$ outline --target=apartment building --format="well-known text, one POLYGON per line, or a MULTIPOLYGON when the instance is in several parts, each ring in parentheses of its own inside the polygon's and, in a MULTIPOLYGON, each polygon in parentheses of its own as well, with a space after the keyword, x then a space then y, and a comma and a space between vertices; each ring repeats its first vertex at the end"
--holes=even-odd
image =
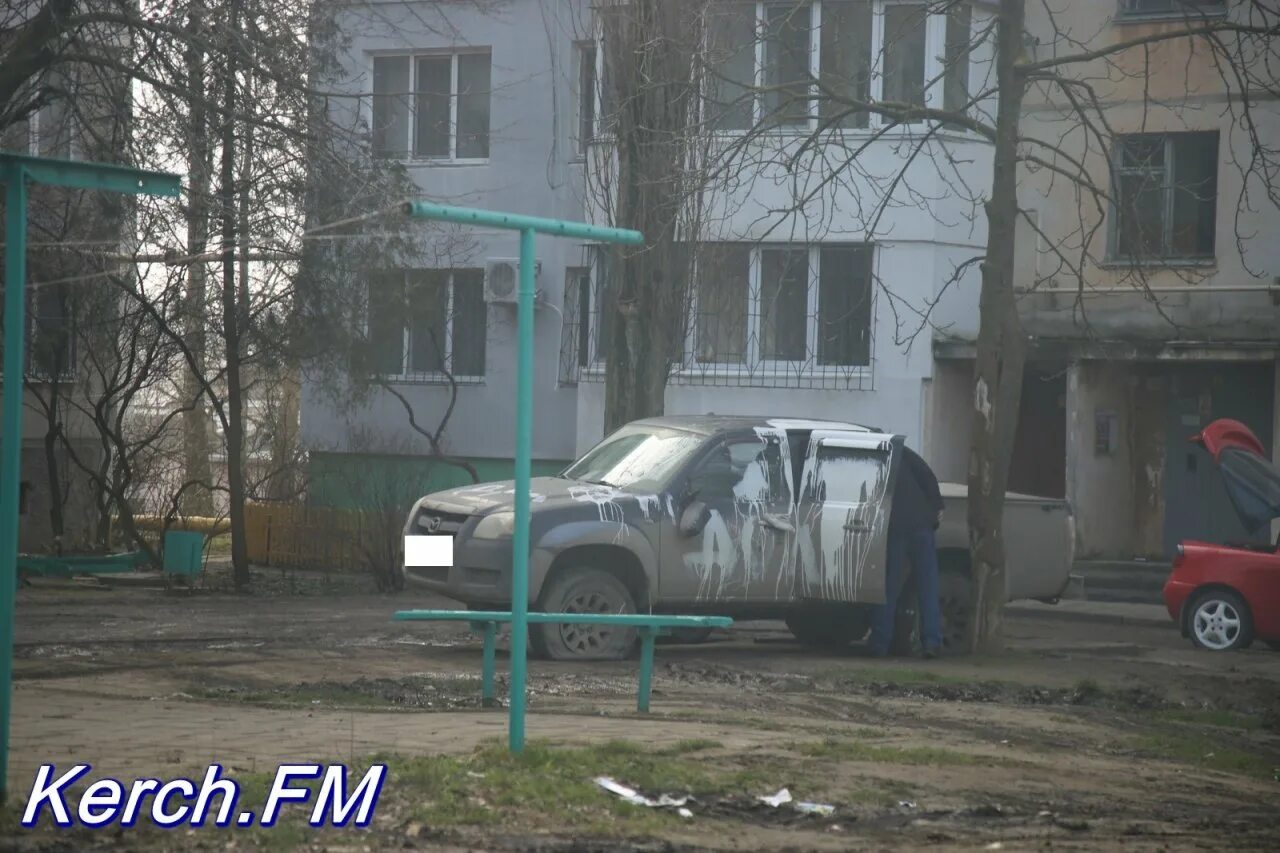
MULTIPOLYGON (((948 192, 948 173, 932 161, 941 144, 907 163, 926 126, 884 127, 876 116, 847 116, 823 138, 849 152, 860 147, 862 168, 808 208, 770 157, 745 155, 734 179, 708 188, 684 345, 666 391, 666 412, 777 413, 858 420, 901 432, 927 452, 935 376, 930 341, 935 326, 969 338, 976 333, 977 268, 964 262, 981 252, 986 236, 971 203, 948 192), (904 169, 911 195, 871 216, 848 199, 875 197, 877 178, 904 169)), ((611 145, 598 25, 588 3, 512 0, 499 4, 382 4, 348 9, 339 25, 351 38, 345 60, 376 153, 402 161, 426 199, 514 212, 586 220, 598 207, 589 173, 593 149, 611 145)), ((420 467, 424 490, 457 482, 462 472, 382 449, 413 440, 399 396, 413 405, 420 421, 433 422, 458 395, 444 439, 446 451, 469 461, 483 477, 509 477, 515 373, 514 234, 476 231, 448 263, 429 269, 380 271, 370 277, 369 329, 384 376, 398 393, 376 392, 360 412, 341 412, 313 387, 303 390, 302 438, 311 451, 312 498, 340 503, 343 482, 420 467), (421 313, 403 317, 400 287, 428 294, 421 313)), ((965 7, 963 16, 930 15, 921 3, 817 1, 797 4, 730 2, 710 4, 707 36, 718 87, 706 100, 722 104, 708 130, 728 139, 780 111, 763 145, 794 146, 824 120, 817 102, 782 105, 766 94, 743 96, 758 83, 812 74, 881 97, 933 104, 961 96, 970 79, 989 73, 985 47, 949 61, 957 70, 944 72, 951 45, 986 26, 982 9, 965 7)), ((539 242, 535 339, 534 473, 553 471, 602 438, 609 298, 594 247, 546 238, 539 242)), ((963 130, 946 130, 945 141, 975 187, 990 184, 988 148, 963 130)), ((803 169, 821 168, 813 154, 803 169)))
MULTIPOLYGON (((820 99, 779 99, 787 83, 801 78, 870 98, 966 109, 989 121, 992 104, 965 96, 991 86, 990 3, 926 5, 893 0, 725 1, 707 7, 709 133, 726 140, 767 122, 772 156, 751 156, 708 191, 692 269, 690 317, 665 395, 667 412, 779 413, 857 420, 905 434, 949 481, 966 478, 980 256, 987 240, 979 198, 990 182, 990 148, 962 128, 886 124, 875 115, 851 114, 832 124, 820 99), (795 176, 822 174, 855 151, 857 165, 819 193, 795 176), (889 175, 902 175, 880 207, 889 175)), ((1224 495, 1184 438, 1213 417, 1239 416, 1270 443, 1275 428, 1278 244, 1236 235, 1265 235, 1276 211, 1265 204, 1236 216, 1240 177, 1230 169, 1250 143, 1228 129, 1230 99, 1210 64, 1184 41, 1170 43, 1106 90, 1107 116, 1118 133, 1109 152, 1088 144, 1057 102, 1030 93, 1023 126, 1081 156, 1118 205, 1095 216, 1106 243, 1090 249, 1082 293, 1052 276, 1055 233, 1067 242, 1081 225, 1081 203, 1069 186, 1029 172, 1020 191, 1041 230, 1016 235, 1020 310, 1032 341, 1010 489, 1072 499, 1079 514, 1079 553, 1103 556, 1161 555, 1180 537, 1241 538, 1224 495), (1142 289, 1132 282, 1140 258, 1142 289)), ((351 78, 375 150, 404 164, 425 198, 574 220, 593 217, 592 151, 610 144, 599 25, 586 3, 513 0, 498 4, 385 3, 346 11, 351 78)), ((459 255, 429 269, 381 271, 371 277, 369 325, 385 375, 399 394, 377 394, 363 411, 345 414, 304 388, 302 439, 312 450, 313 495, 338 502, 343 481, 418 466, 424 490, 457 483, 461 472, 367 444, 369 435, 408 436, 401 397, 430 422, 457 396, 444 447, 488 478, 507 477, 513 448, 515 235, 475 232, 459 255), (380 307, 377 293, 426 288, 421 314, 380 307)), ((552 471, 602 437, 609 296, 594 247, 547 239, 539 242, 534 471, 552 471)), ((1029 3, 1028 44, 1045 51, 1063 34, 1088 33, 1091 46, 1181 24, 1184 15, 1225 15, 1231 4, 1174 0, 1086 0, 1051 12, 1029 3)), ((1263 124, 1275 124, 1270 101, 1254 109, 1263 124)))
MULTIPOLYGON (((1105 558, 1168 557, 1179 539, 1231 542, 1273 542, 1278 531, 1247 532, 1242 528, 1209 457, 1186 440, 1215 418, 1229 417, 1244 421, 1274 453, 1279 432, 1280 246, 1274 236, 1280 217, 1258 174, 1243 177, 1260 144, 1280 138, 1280 106, 1254 92, 1248 108, 1259 134, 1253 140, 1239 122, 1246 102, 1203 46, 1179 38, 1119 57, 1108 69, 1100 60, 1070 73, 1095 85, 1111 128, 1106 147, 1091 139, 1060 98, 1029 97, 1022 126, 1029 136, 1059 141, 1064 153, 1082 160, 1111 199, 1105 206, 1082 202, 1075 186, 1040 173, 1022 181, 1020 203, 1035 216, 1042 233, 1021 232, 1019 261, 1020 313, 1032 337, 1013 471, 1030 492, 1069 497, 1076 510, 1080 554, 1105 558), (1060 270, 1058 247, 1083 264, 1083 283, 1060 270)), ((1196 21, 1248 14, 1245 4, 1207 0, 1079 0, 1048 13, 1040 4, 1029 4, 1027 29, 1033 33, 1091 33, 1091 48, 1184 28, 1189 15, 1196 21)), ((972 341, 939 338, 934 348, 941 374, 971 371, 972 341)))
MULTIPOLYGON (((56 548, 73 550, 91 543, 98 531, 99 513, 85 468, 97 468, 103 449, 91 422, 84 414, 87 389, 96 378, 83 369, 82 349, 94 336, 94 318, 106 316, 113 290, 100 279, 103 268, 91 252, 119 251, 127 239, 121 225, 129 221, 127 202, 101 194, 37 185, 29 190, 28 211, 27 353, 20 503, 20 549, 33 552, 56 548)), ((118 81, 84 73, 74 65, 53 67, 31 83, 31 100, 43 106, 0 130, 0 148, 8 152, 51 158, 108 161, 122 149, 128 96, 118 81)))

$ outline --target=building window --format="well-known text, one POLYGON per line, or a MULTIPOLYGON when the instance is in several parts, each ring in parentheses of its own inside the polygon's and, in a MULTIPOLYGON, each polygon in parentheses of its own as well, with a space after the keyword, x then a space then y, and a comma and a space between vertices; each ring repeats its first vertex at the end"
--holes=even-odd
POLYGON ((1210 17, 1223 16, 1226 12, 1226 0, 1120 0, 1118 12, 1121 18, 1210 17))
POLYGON ((704 104, 706 122, 721 130, 744 130, 759 125, 814 128, 816 120, 838 127, 864 127, 879 121, 846 103, 883 101, 922 107, 929 103, 930 80, 941 77, 935 101, 967 102, 970 13, 969 3, 949 4, 945 10, 946 27, 931 28, 929 4, 883 0, 826 0, 746 3, 718 0, 708 14, 707 63, 704 104), (931 31, 946 32, 947 43, 930 50, 931 31))
POLYGON ((597 66, 598 52, 594 42, 581 42, 576 45, 575 60, 577 64, 575 78, 577 113, 575 147, 578 154, 584 155, 589 143, 597 134, 596 122, 597 90, 597 66))
POLYGON ((74 347, 73 318, 67 285, 45 285, 32 286, 29 290, 29 330, 27 360, 27 374, 29 378, 43 381, 68 380, 74 376, 74 347))
POLYGON ((809 99, 811 87, 812 7, 807 3, 764 3, 763 8, 763 35, 760 56, 763 71, 762 120, 769 124, 786 125, 806 125, 809 118, 809 99))
POLYGON ((416 158, 442 160, 481 160, 489 158, 491 58, 489 50, 469 50, 465 52, 373 57, 372 142, 375 155, 395 159, 416 158))
POLYGON ((880 100, 918 106, 925 106, 925 73, 927 5, 895 3, 883 7, 883 92, 880 100))
POLYGON ((943 108, 949 111, 966 112, 970 98, 969 79, 972 48, 972 12, 969 4, 960 4, 951 7, 946 14, 946 20, 943 91, 943 108))
POLYGON ((29 118, 8 124, 0 133, 0 148, 8 152, 26 155, 31 154, 33 150, 33 142, 34 122, 29 118))
POLYGON ((698 247, 695 271, 695 320, 693 327, 692 368, 728 366, 738 375, 788 373, 796 375, 870 366, 871 358, 872 246, 835 244, 814 246, 713 243, 698 247))
POLYGON ((591 271, 589 267, 571 267, 566 270, 561 343, 559 380, 562 385, 576 385, 582 372, 590 363, 591 271))
MULTIPOLYGON (((872 274, 873 246, 865 244, 834 244, 816 245, 707 242, 697 244, 691 253, 687 243, 672 244, 662 275, 690 277, 691 312, 685 332, 672 341, 669 384, 682 384, 858 390, 872 388, 872 274)), ((614 322, 613 295, 606 269, 607 251, 592 250, 592 268, 570 268, 565 300, 565 323, 561 348, 561 382, 576 370, 582 380, 602 379, 614 322), (589 330, 580 324, 589 316, 589 330)))
POLYGON ((1133 134, 1118 138, 1114 156, 1115 214, 1112 235, 1115 257, 1136 260, 1210 259, 1214 257, 1218 153, 1218 135, 1217 131, 1163 134, 1133 134))
POLYGON ((479 381, 484 377, 487 324, 487 308, 484 298, 484 271, 480 269, 390 271, 373 274, 369 285, 368 336, 373 372, 384 377, 414 381, 441 381, 451 376, 457 381, 479 381))
MULTIPOLYGON (((823 5, 820 32, 820 79, 823 90, 852 101, 866 102, 870 100, 873 59, 873 25, 872 4, 868 2, 828 2, 823 5)), ((847 107, 833 100, 824 97, 818 111, 823 122, 837 120, 838 126, 863 128, 868 125, 869 115, 866 111, 849 111, 847 107)))

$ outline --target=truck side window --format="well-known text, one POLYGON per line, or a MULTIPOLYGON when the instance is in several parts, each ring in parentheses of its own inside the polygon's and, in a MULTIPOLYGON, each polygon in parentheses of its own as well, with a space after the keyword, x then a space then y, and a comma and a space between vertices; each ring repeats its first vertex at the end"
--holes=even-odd
POLYGON ((741 477, 735 470, 734 463, 728 447, 724 444, 719 444, 699 465, 689 479, 689 490, 694 493, 704 502, 720 500, 732 495, 733 487, 741 477))
POLYGON ((858 449, 823 445, 818 451, 817 462, 819 500, 830 500, 842 503, 863 503, 881 490, 888 470, 886 454, 880 451, 858 449))

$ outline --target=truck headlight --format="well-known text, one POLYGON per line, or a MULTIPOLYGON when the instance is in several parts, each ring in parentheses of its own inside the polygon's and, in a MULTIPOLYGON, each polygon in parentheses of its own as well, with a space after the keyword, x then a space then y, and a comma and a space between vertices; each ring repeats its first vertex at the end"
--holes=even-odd
POLYGON ((514 513, 509 511, 500 511, 488 515, 481 519, 472 533, 473 539, 494 540, 512 536, 514 527, 514 513))

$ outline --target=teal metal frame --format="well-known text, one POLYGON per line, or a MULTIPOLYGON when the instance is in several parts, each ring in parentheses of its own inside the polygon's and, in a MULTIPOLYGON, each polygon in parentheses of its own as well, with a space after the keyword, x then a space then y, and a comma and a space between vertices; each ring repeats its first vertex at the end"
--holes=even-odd
MULTIPOLYGON (((728 628, 734 621, 729 617, 711 616, 630 614, 598 614, 533 612, 526 615, 527 623, 584 624, 604 624, 636 627, 641 641, 641 651, 637 698, 637 710, 646 714, 649 710, 656 639, 676 628, 728 628)), ((411 610, 394 613, 393 621, 464 621, 484 636, 484 659, 482 677, 482 704, 489 706, 495 704, 495 656, 497 625, 504 623, 514 623, 513 614, 499 611, 456 611, 411 610)))
POLYGON ((12 666, 18 535, 24 375, 27 208, 28 183, 34 183, 138 195, 178 197, 181 189, 180 177, 174 174, 139 170, 111 164, 97 164, 0 153, 0 183, 5 184, 5 262, 4 283, 3 405, 0 417, 0 804, 6 801, 12 690, 12 666))
POLYGON ((411 218, 520 231, 520 270, 517 309, 518 326, 515 483, 515 514, 513 536, 511 681, 510 688, 509 745, 511 752, 522 752, 524 744, 527 651, 529 531, 532 427, 533 347, 533 319, 535 288, 535 234, 631 245, 643 244, 644 238, 640 232, 568 221, 419 202, 404 203, 403 213, 411 218))

